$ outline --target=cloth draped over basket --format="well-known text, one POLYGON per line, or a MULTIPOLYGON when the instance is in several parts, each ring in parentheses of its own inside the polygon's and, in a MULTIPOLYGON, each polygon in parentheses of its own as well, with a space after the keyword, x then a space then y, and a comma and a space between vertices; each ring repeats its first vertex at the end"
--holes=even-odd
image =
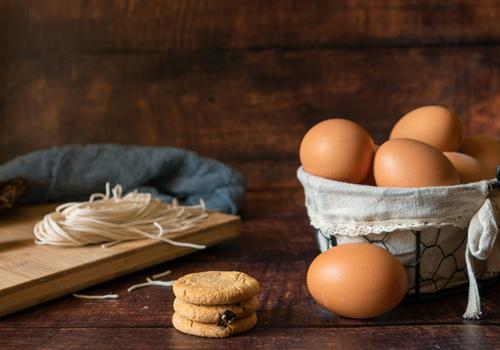
POLYGON ((29 179, 29 187, 19 202, 32 204, 47 202, 61 202, 87 200, 90 193, 103 192, 107 183, 122 185, 124 193, 137 189, 142 192, 147 192, 168 203, 175 197, 181 204, 188 205, 198 204, 200 199, 204 199, 207 209, 236 214, 240 206, 244 195, 245 187, 243 176, 232 168, 218 161, 200 156, 193 152, 171 147, 149 147, 145 146, 106 144, 92 144, 90 145, 69 145, 37 151, 18 157, 0 166, 0 181, 18 176, 29 179))
MULTIPOLYGON (((430 228, 453 227, 468 230, 465 257, 469 282, 469 299, 464 318, 475 319, 481 315, 479 293, 473 266, 473 259, 488 260, 488 269, 493 275, 500 272, 500 243, 495 244, 498 232, 500 193, 497 180, 482 181, 474 183, 455 186, 410 189, 384 188, 345 183, 318 177, 308 173, 301 166, 296 173, 304 188, 307 212, 312 226, 321 231, 323 235, 352 237, 410 230, 425 230, 430 228)), ((408 242, 402 239, 400 246, 395 249, 398 257, 398 248, 402 251, 408 242)))

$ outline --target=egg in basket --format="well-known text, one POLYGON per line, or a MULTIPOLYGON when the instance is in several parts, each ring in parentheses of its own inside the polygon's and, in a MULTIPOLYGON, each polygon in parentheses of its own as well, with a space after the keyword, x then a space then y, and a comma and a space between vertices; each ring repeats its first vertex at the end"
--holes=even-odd
POLYGON ((368 318, 377 316, 394 308, 406 294, 419 296, 444 290, 469 282, 469 301, 464 317, 470 319, 479 318, 481 314, 479 294, 476 279, 489 279, 500 273, 500 244, 495 244, 498 231, 500 197, 499 182, 495 177, 496 167, 500 162, 500 139, 482 135, 464 137, 460 120, 446 108, 438 106, 425 106, 409 112, 396 123, 387 141, 378 146, 374 144, 370 136, 360 125, 345 119, 330 119, 313 126, 305 135, 300 148, 301 167, 297 174, 304 188, 308 215, 315 230, 318 246, 323 253, 311 264, 308 273, 308 287, 314 300, 339 315, 356 318, 368 318))

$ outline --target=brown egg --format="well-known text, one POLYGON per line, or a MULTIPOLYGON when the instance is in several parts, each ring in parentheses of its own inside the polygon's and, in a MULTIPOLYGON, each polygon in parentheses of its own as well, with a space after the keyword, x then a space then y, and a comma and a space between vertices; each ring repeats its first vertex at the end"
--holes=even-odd
POLYGON ((466 154, 455 152, 444 152, 444 155, 450 160, 456 171, 460 179, 460 181, 462 184, 475 182, 487 179, 487 176, 481 164, 477 159, 470 156, 466 154))
POLYGON ((371 170, 369 174, 362 183, 363 185, 372 186, 376 186, 376 184, 375 179, 373 174, 373 170, 371 170))
POLYGON ((500 165, 500 139, 491 137, 484 135, 476 135, 464 138, 461 146, 460 151, 477 159, 482 165, 486 174, 486 179, 490 179, 495 178, 497 166, 500 165))
POLYGON ((377 186, 384 187, 399 187, 408 188, 455 185, 459 183, 459 178, 451 162, 446 158, 442 152, 431 146, 420 141, 408 139, 394 139, 386 142, 379 148, 375 156, 374 163, 374 175, 377 186))
POLYGON ((400 262, 395 257, 385 250, 369 243, 351 243, 337 246, 322 253, 312 262, 307 273, 307 283, 308 289, 313 298, 322 306, 339 315, 352 318, 371 318, 389 311, 399 304, 407 291, 407 276, 406 271, 400 262))
POLYGON ((300 158, 302 165, 307 172, 319 176, 340 181, 355 183, 360 183, 368 176, 373 160, 373 143, 368 133, 359 125, 351 121, 343 119, 329 119, 317 124, 307 132, 302 141, 300 148, 300 158))
MULTIPOLYGON (((362 183, 363 185, 372 186, 376 186, 376 184, 373 173, 373 166, 371 166, 370 169, 369 173, 367 177, 362 183)), ((381 145, 375 144, 373 145, 374 153, 376 153, 376 152, 380 146, 381 145)))
POLYGON ((462 128, 460 120, 446 108, 439 106, 426 106, 415 109, 403 116, 396 124, 393 128, 390 135, 390 139, 405 138, 418 140, 433 146, 442 151, 457 151, 460 146, 462 139, 462 128))
POLYGON ((481 135, 475 135, 469 136, 464 138, 460 147, 460 151, 471 156, 480 154, 483 150, 489 146, 494 139, 490 136, 479 134, 481 135))

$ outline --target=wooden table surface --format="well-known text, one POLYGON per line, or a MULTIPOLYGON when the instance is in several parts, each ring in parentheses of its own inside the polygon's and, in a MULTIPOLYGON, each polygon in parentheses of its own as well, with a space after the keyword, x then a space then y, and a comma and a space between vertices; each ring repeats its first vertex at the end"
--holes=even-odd
POLYGON ((0 162, 40 148, 72 143, 117 143, 183 147, 220 160, 243 172, 248 183, 243 212, 243 236, 239 240, 91 288, 86 293, 121 293, 119 301, 88 301, 67 297, 0 319, 0 349, 42 349, 269 348, 281 349, 366 348, 406 348, 477 349, 500 348, 500 283, 496 283, 481 290, 484 316, 480 322, 464 321, 461 317, 466 305, 466 292, 417 303, 405 302, 394 311, 375 320, 357 321, 339 318, 318 306, 309 296, 305 284, 306 267, 318 253, 305 212, 303 191, 295 177, 300 139, 311 126, 327 117, 348 117, 364 126, 378 144, 386 139, 393 123, 407 111, 425 104, 441 104, 454 110, 462 121, 466 134, 483 133, 498 137, 500 130, 500 1, 488 0, 274 0, 158 0, 154 1, 0 0, 0 162), (212 269, 239 269, 256 277, 263 284, 258 326, 248 334, 224 340, 203 339, 181 334, 171 327, 173 293, 168 289, 146 288, 127 295, 126 287, 165 269, 172 269, 174 278, 190 272, 212 269))
POLYGON ((394 348, 417 349, 487 349, 500 347, 500 283, 495 283, 482 289, 483 320, 477 321, 464 321, 461 316, 465 309, 467 298, 465 290, 453 295, 420 302, 404 302, 393 311, 373 320, 352 320, 338 317, 317 305, 309 295, 306 287, 305 278, 308 265, 318 252, 303 208, 289 209, 278 209, 263 205, 261 212, 248 212, 243 222, 243 236, 237 240, 85 290, 89 294, 119 293, 121 299, 109 301, 87 301, 68 296, 0 319, 0 349, 138 349, 209 348, 230 349, 234 348, 317 349, 329 348, 338 349, 394 348), (141 282, 146 277, 171 268, 173 279, 191 272, 214 269, 243 271, 258 279, 262 287, 257 327, 249 333, 227 339, 206 339, 183 334, 175 330, 171 325, 173 294, 170 288, 155 287, 139 289, 130 294, 125 291, 128 286, 141 282))

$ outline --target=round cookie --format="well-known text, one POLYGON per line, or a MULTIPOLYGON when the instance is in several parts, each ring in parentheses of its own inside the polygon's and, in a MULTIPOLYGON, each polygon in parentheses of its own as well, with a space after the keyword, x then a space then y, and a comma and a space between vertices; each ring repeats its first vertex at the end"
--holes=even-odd
POLYGON ((207 272, 194 273, 186 275, 176 280, 173 286, 173 291, 176 297, 188 303, 200 305, 213 305, 232 304, 249 299, 258 294, 260 288, 258 281, 242 272, 234 271, 205 271, 207 272))
POLYGON ((173 305, 174 311, 183 317, 194 321, 206 323, 229 324, 238 319, 244 318, 255 312, 258 308, 259 304, 259 298, 256 296, 251 299, 233 304, 219 305, 210 306, 206 305, 197 305, 188 303, 176 298, 173 305))
POLYGON ((226 326, 221 326, 214 323, 204 323, 193 321, 183 317, 177 313, 174 313, 172 319, 173 326, 178 330, 184 333, 198 336, 218 338, 225 337, 248 331, 256 325, 257 319, 256 314, 254 313, 247 317, 236 321, 226 326))

